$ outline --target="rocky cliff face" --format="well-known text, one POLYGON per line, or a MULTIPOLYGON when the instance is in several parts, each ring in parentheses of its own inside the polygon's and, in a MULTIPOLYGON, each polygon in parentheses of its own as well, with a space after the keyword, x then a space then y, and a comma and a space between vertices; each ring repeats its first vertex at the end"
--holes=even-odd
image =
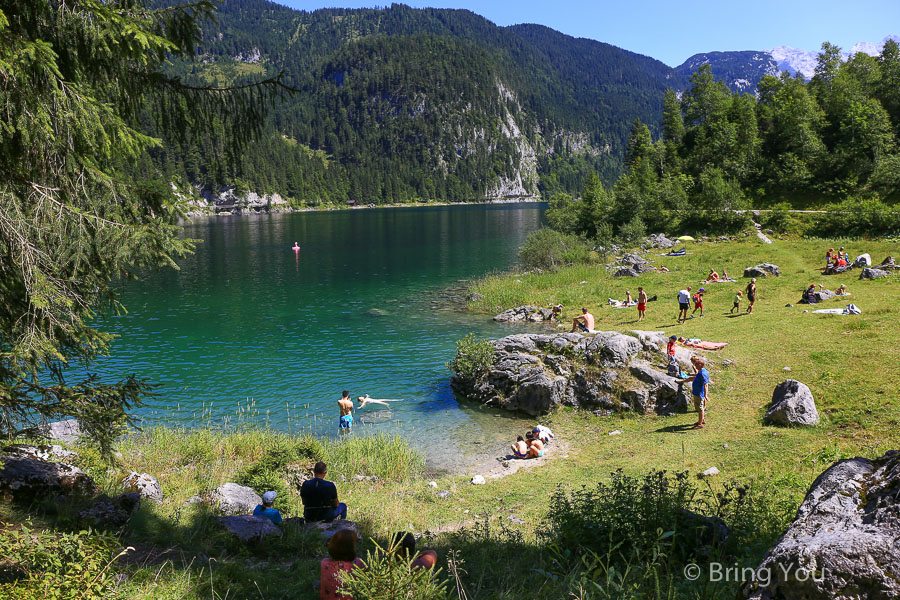
POLYGON ((652 412, 667 414, 688 409, 688 396, 681 384, 661 370, 666 336, 661 332, 636 331, 629 335, 617 332, 538 334, 516 334, 492 341, 494 356, 490 369, 480 377, 469 378, 456 375, 451 382, 456 392, 473 400, 533 415, 541 414, 561 405, 608 412, 628 410, 641 413, 652 412))

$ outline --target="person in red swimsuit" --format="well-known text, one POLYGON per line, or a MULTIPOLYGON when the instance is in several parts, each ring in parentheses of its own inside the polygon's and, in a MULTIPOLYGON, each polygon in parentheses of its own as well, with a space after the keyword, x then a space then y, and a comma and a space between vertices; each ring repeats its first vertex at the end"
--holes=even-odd
POLYGON ((642 287, 638 287, 637 308, 639 316, 638 321, 642 321, 645 317, 647 299, 648 299, 646 292, 644 291, 642 287))

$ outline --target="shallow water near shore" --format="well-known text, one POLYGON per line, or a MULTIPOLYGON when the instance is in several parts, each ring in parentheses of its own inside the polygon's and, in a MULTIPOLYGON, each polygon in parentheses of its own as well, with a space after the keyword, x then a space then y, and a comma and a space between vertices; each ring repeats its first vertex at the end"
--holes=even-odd
POLYGON ((201 219, 185 226, 185 236, 202 240, 195 253, 179 262, 180 269, 155 272, 127 285, 121 296, 129 314, 101 319, 100 326, 121 336, 113 343, 112 356, 99 361, 93 369, 109 380, 136 373, 161 386, 137 413, 145 424, 223 427, 267 427, 275 430, 338 437, 336 401, 344 388, 355 396, 404 400, 385 407, 374 404, 356 412, 352 436, 381 432, 400 434, 425 453, 430 470, 464 470, 474 459, 495 453, 532 421, 457 400, 449 387, 450 372, 444 365, 454 357, 456 341, 470 332, 490 338, 516 332, 515 326, 495 324, 486 316, 463 313, 461 295, 467 280, 514 265, 519 244, 542 223, 543 205, 515 204, 320 212, 201 219), (297 254, 290 248, 296 240, 302 248, 297 254))

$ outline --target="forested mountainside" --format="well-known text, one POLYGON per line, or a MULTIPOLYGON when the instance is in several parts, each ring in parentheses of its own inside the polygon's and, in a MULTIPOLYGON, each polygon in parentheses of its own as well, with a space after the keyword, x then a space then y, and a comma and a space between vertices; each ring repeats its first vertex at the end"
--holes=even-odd
POLYGON ((273 107, 262 137, 243 155, 241 170, 219 168, 215 159, 225 151, 225 129, 187 143, 169 142, 138 168, 164 180, 198 183, 211 190, 230 185, 263 193, 277 192, 296 201, 386 203, 434 198, 454 201, 581 190, 587 174, 594 171, 610 183, 621 173, 629 132, 636 117, 657 131, 666 87, 684 87, 672 69, 658 61, 602 43, 570 37, 536 24, 502 28, 467 10, 414 9, 399 4, 383 9, 297 11, 262 0, 223 0, 215 23, 207 23, 196 62, 174 64, 172 70, 193 84, 233 85, 283 73, 283 82, 298 90, 273 107))
POLYGON ((780 71, 776 62, 770 53, 757 51, 730 51, 728 52, 712 52, 696 54, 687 59, 683 64, 675 68, 680 80, 686 80, 704 64, 709 64, 715 77, 722 80, 732 91, 755 94, 760 80, 764 75, 770 75, 777 76, 780 71))

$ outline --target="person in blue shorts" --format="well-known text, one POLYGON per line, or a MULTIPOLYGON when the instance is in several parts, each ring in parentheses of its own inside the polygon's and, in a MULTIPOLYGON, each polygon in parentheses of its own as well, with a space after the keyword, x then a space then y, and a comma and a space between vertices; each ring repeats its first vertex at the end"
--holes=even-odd
POLYGON ((698 421, 692 428, 699 429, 705 427, 705 420, 706 404, 708 400, 709 383, 710 381, 709 373, 705 366, 705 358, 698 356, 691 356, 691 362, 696 372, 687 380, 692 382, 692 391, 694 406, 698 413, 698 421))
POLYGON ((345 389, 342 393, 342 398, 338 401, 340 414, 339 423, 339 430, 350 430, 352 427, 353 419, 352 412, 354 409, 354 405, 350 397, 350 392, 345 389))

